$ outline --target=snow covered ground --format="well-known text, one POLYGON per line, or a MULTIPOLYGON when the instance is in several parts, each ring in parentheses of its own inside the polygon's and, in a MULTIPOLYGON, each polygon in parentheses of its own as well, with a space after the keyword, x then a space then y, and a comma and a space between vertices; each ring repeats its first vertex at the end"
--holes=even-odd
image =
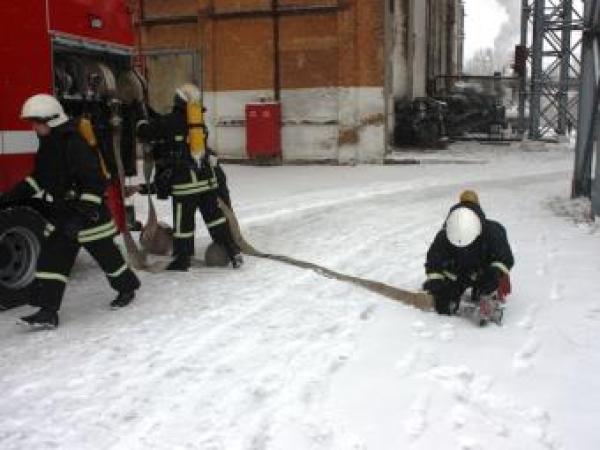
MULTIPOLYGON (((196 268, 185 274, 140 274, 144 285, 135 304, 122 311, 109 311, 112 292, 89 256, 81 254, 61 310, 61 328, 52 332, 29 332, 15 324, 17 317, 31 310, 25 307, 0 314, 0 449, 197 449, 201 450, 322 449, 399 449, 516 450, 556 449, 591 450, 600 448, 600 291, 600 231, 585 220, 584 205, 567 201, 573 154, 564 148, 548 146, 547 151, 523 152, 519 148, 468 146, 458 146, 438 158, 447 163, 449 156, 474 163, 340 167, 226 167, 238 216, 248 240, 258 248, 314 261, 337 270, 415 289, 422 283, 424 252, 462 188, 476 188, 488 215, 506 224, 517 262, 513 275, 514 290, 502 326, 480 328, 463 318, 423 313, 354 287, 279 263, 249 258, 243 270, 196 268)), ((199 256, 208 241, 203 229, 196 240, 199 256)), ((169 222, 169 204, 160 204, 161 215, 169 222)), ((144 199, 138 199, 140 217, 144 216, 144 199)))

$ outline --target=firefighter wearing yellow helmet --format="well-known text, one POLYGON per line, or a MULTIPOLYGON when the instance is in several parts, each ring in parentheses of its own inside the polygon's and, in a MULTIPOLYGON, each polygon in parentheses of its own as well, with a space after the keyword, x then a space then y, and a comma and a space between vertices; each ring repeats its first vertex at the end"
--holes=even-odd
POLYGON ((174 261, 168 266, 168 270, 187 271, 194 253, 195 213, 199 209, 213 241, 224 248, 233 267, 238 269, 243 263, 242 256, 231 234, 227 221, 218 205, 218 181, 210 156, 206 148, 207 131, 204 121, 200 90, 194 84, 186 84, 175 90, 172 112, 164 115, 153 113, 148 121, 141 121, 137 126, 139 139, 152 144, 154 158, 156 162, 156 171, 154 186, 159 198, 172 197, 174 238, 173 249, 174 261))
POLYGON ((441 314, 453 314, 458 308, 462 295, 469 287, 472 291, 472 298, 482 295, 489 296, 500 290, 505 290, 498 295, 503 296, 509 293, 509 273, 514 264, 513 256, 505 228, 498 222, 487 219, 479 203, 479 198, 476 192, 469 190, 460 195, 459 203, 452 207, 441 230, 437 234, 429 249, 425 266, 427 279, 423 286, 434 298, 436 311, 441 314))
POLYGON ((118 294, 111 304, 113 308, 124 307, 132 301, 140 283, 136 276, 129 268, 113 239, 118 232, 106 205, 104 196, 106 181, 101 169, 99 156, 82 137, 75 122, 69 119, 59 102, 52 95, 39 94, 29 98, 22 107, 21 118, 29 122, 40 140, 33 173, 0 198, 0 203, 8 201, 16 203, 35 197, 34 204, 47 221, 44 240, 37 264, 34 295, 29 304, 41 307, 38 311, 21 319, 34 327, 53 328, 58 325, 58 312, 74 261, 81 247, 85 248, 97 262, 105 273, 111 286, 118 294))

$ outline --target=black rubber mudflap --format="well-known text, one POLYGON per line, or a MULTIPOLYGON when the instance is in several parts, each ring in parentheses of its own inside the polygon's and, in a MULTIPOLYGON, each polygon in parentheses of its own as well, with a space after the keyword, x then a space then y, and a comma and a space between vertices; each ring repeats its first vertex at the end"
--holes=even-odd
MULTIPOLYGON (((44 234, 45 221, 41 215, 36 211, 27 207, 12 207, 0 211, 0 311, 23 305, 27 303, 31 298, 33 280, 31 274, 31 270, 28 271, 29 276, 23 278, 24 284, 15 288, 6 282, 9 278, 8 271, 8 265, 13 258, 11 256, 11 247, 15 247, 29 254, 33 253, 32 248, 22 249, 23 245, 28 246, 27 241, 35 240, 38 249, 40 249, 44 234), (12 233, 18 232, 25 230, 28 238, 15 244, 13 239, 11 245, 7 245, 5 239, 6 235, 12 233)), ((11 284, 15 279, 10 279, 11 284)), ((37 254, 35 258, 37 261, 37 254)))

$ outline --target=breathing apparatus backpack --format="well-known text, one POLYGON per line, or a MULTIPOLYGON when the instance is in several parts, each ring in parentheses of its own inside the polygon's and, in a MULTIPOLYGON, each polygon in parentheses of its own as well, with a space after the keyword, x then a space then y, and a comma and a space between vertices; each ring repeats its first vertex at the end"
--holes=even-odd
POLYGON ((86 142, 96 153, 99 159, 100 165, 101 170, 105 180, 110 180, 111 177, 106 165, 98 144, 91 120, 84 117, 79 119, 77 126, 77 129, 80 135, 86 142))
POLYGON ((206 136, 204 120, 204 114, 205 110, 199 101, 187 101, 188 143, 190 152, 194 160, 199 161, 204 157, 206 149, 206 136))

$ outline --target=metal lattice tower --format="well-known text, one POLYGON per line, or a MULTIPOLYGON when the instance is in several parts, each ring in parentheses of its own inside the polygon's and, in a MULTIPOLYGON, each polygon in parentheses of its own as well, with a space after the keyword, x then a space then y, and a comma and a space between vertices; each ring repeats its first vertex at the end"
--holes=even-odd
POLYGON ((519 112, 522 132, 525 127, 526 103, 529 99, 529 138, 538 139, 552 134, 565 135, 568 128, 577 127, 577 107, 579 100, 578 93, 581 63, 580 59, 583 23, 582 13, 575 8, 572 0, 522 0, 521 46, 528 47, 528 68, 522 82, 519 112), (525 79, 529 73, 530 84, 525 79))
POLYGON ((586 0, 584 14, 582 40, 582 71, 580 91, 579 117, 573 185, 573 197, 585 196, 591 197, 594 216, 600 216, 600 97, 600 0, 586 0), (592 177, 594 153, 596 157, 596 164, 594 177, 592 177))

